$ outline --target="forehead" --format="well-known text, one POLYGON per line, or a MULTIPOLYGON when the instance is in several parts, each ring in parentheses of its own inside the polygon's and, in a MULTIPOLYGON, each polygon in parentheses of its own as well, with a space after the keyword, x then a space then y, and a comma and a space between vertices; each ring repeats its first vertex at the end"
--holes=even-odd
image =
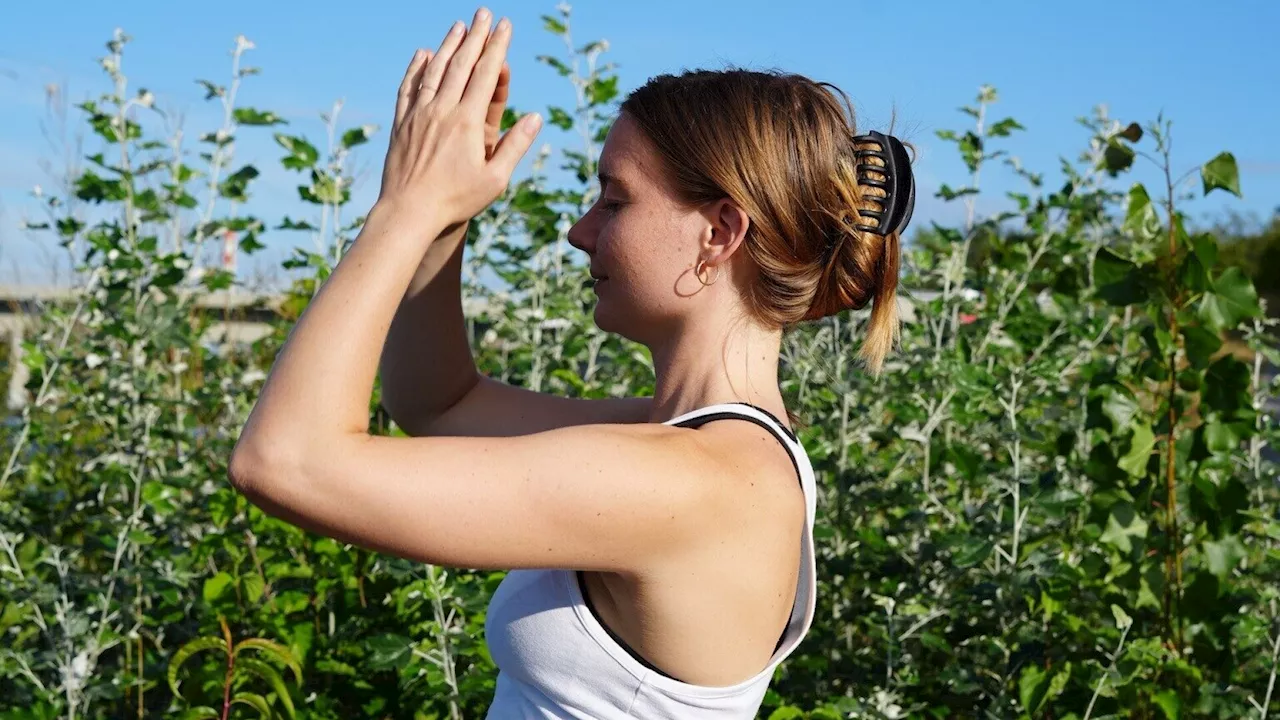
POLYGON ((665 187, 661 161, 652 143, 632 118, 622 112, 613 123, 607 136, 599 160, 599 172, 601 176, 608 176, 633 189, 645 187, 665 187))

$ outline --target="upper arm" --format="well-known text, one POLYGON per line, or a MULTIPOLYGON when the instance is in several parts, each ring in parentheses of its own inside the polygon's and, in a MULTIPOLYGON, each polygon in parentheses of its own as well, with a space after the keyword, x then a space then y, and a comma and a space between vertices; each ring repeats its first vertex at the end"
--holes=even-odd
POLYGON ((287 468, 244 464, 237 486, 265 510, 310 530, 397 556, 454 567, 499 569, 545 567, 630 572, 645 570, 669 555, 690 551, 730 528, 745 526, 743 508, 771 508, 765 483, 732 482, 749 468, 730 468, 698 433, 661 424, 585 425, 508 438, 476 437, 397 438, 361 435, 319 443, 287 468))
POLYGON ((416 427, 403 427, 406 433, 415 436, 455 436, 506 437, 531 434, 564 427, 595 424, 627 424, 647 422, 652 399, 648 397, 593 399, 568 398, 517 387, 480 374, 478 382, 461 398, 444 412, 416 427))

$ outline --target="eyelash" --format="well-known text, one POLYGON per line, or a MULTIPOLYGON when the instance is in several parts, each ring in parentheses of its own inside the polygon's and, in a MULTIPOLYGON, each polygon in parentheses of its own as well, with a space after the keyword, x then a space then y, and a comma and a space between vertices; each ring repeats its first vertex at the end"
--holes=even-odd
POLYGON ((600 202, 601 207, 606 210, 611 211, 615 210, 623 204, 619 201, 615 201, 611 200, 607 201, 602 198, 601 197, 600 202))

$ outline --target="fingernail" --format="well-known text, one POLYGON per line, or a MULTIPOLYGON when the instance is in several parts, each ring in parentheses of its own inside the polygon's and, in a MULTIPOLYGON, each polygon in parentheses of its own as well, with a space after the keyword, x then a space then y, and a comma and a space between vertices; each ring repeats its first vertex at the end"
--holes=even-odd
POLYGON ((484 22, 490 18, 490 12, 486 8, 482 7, 477 10, 476 16, 476 20, 480 22, 484 22))
POLYGON ((535 134, 540 128, 542 121, 540 113, 535 112, 524 117, 522 121, 526 132, 530 134, 535 134))
POLYGON ((496 29, 501 32, 505 32, 509 30, 511 25, 509 19, 504 16, 499 22, 496 29))
POLYGON ((465 24, 460 21, 456 21, 454 25, 451 27, 450 32, 451 35, 457 35, 462 33, 465 28, 465 24))
POLYGON ((415 61, 421 60, 424 56, 426 52, 422 49, 417 49, 414 54, 413 59, 415 61))

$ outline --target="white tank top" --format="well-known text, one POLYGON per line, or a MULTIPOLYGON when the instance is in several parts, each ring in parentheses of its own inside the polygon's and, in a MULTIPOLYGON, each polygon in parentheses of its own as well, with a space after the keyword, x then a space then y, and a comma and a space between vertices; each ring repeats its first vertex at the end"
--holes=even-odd
POLYGON ((509 571, 495 591, 487 611, 485 630, 488 649, 499 670, 494 698, 486 716, 487 720, 536 720, 568 718, 579 720, 615 720, 626 718, 665 720, 748 720, 755 717, 777 666, 792 653, 810 628, 815 611, 816 577, 813 533, 816 497, 814 473, 806 452, 797 439, 773 415, 752 405, 734 402, 704 406, 662 423, 693 428, 710 421, 730 418, 750 420, 770 430, 791 454, 805 499, 805 518, 800 539, 801 563, 792 613, 774 654, 758 673, 734 686, 716 687, 687 684, 657 671, 622 644, 600 621, 585 601, 575 570, 551 569, 521 569, 509 571))

